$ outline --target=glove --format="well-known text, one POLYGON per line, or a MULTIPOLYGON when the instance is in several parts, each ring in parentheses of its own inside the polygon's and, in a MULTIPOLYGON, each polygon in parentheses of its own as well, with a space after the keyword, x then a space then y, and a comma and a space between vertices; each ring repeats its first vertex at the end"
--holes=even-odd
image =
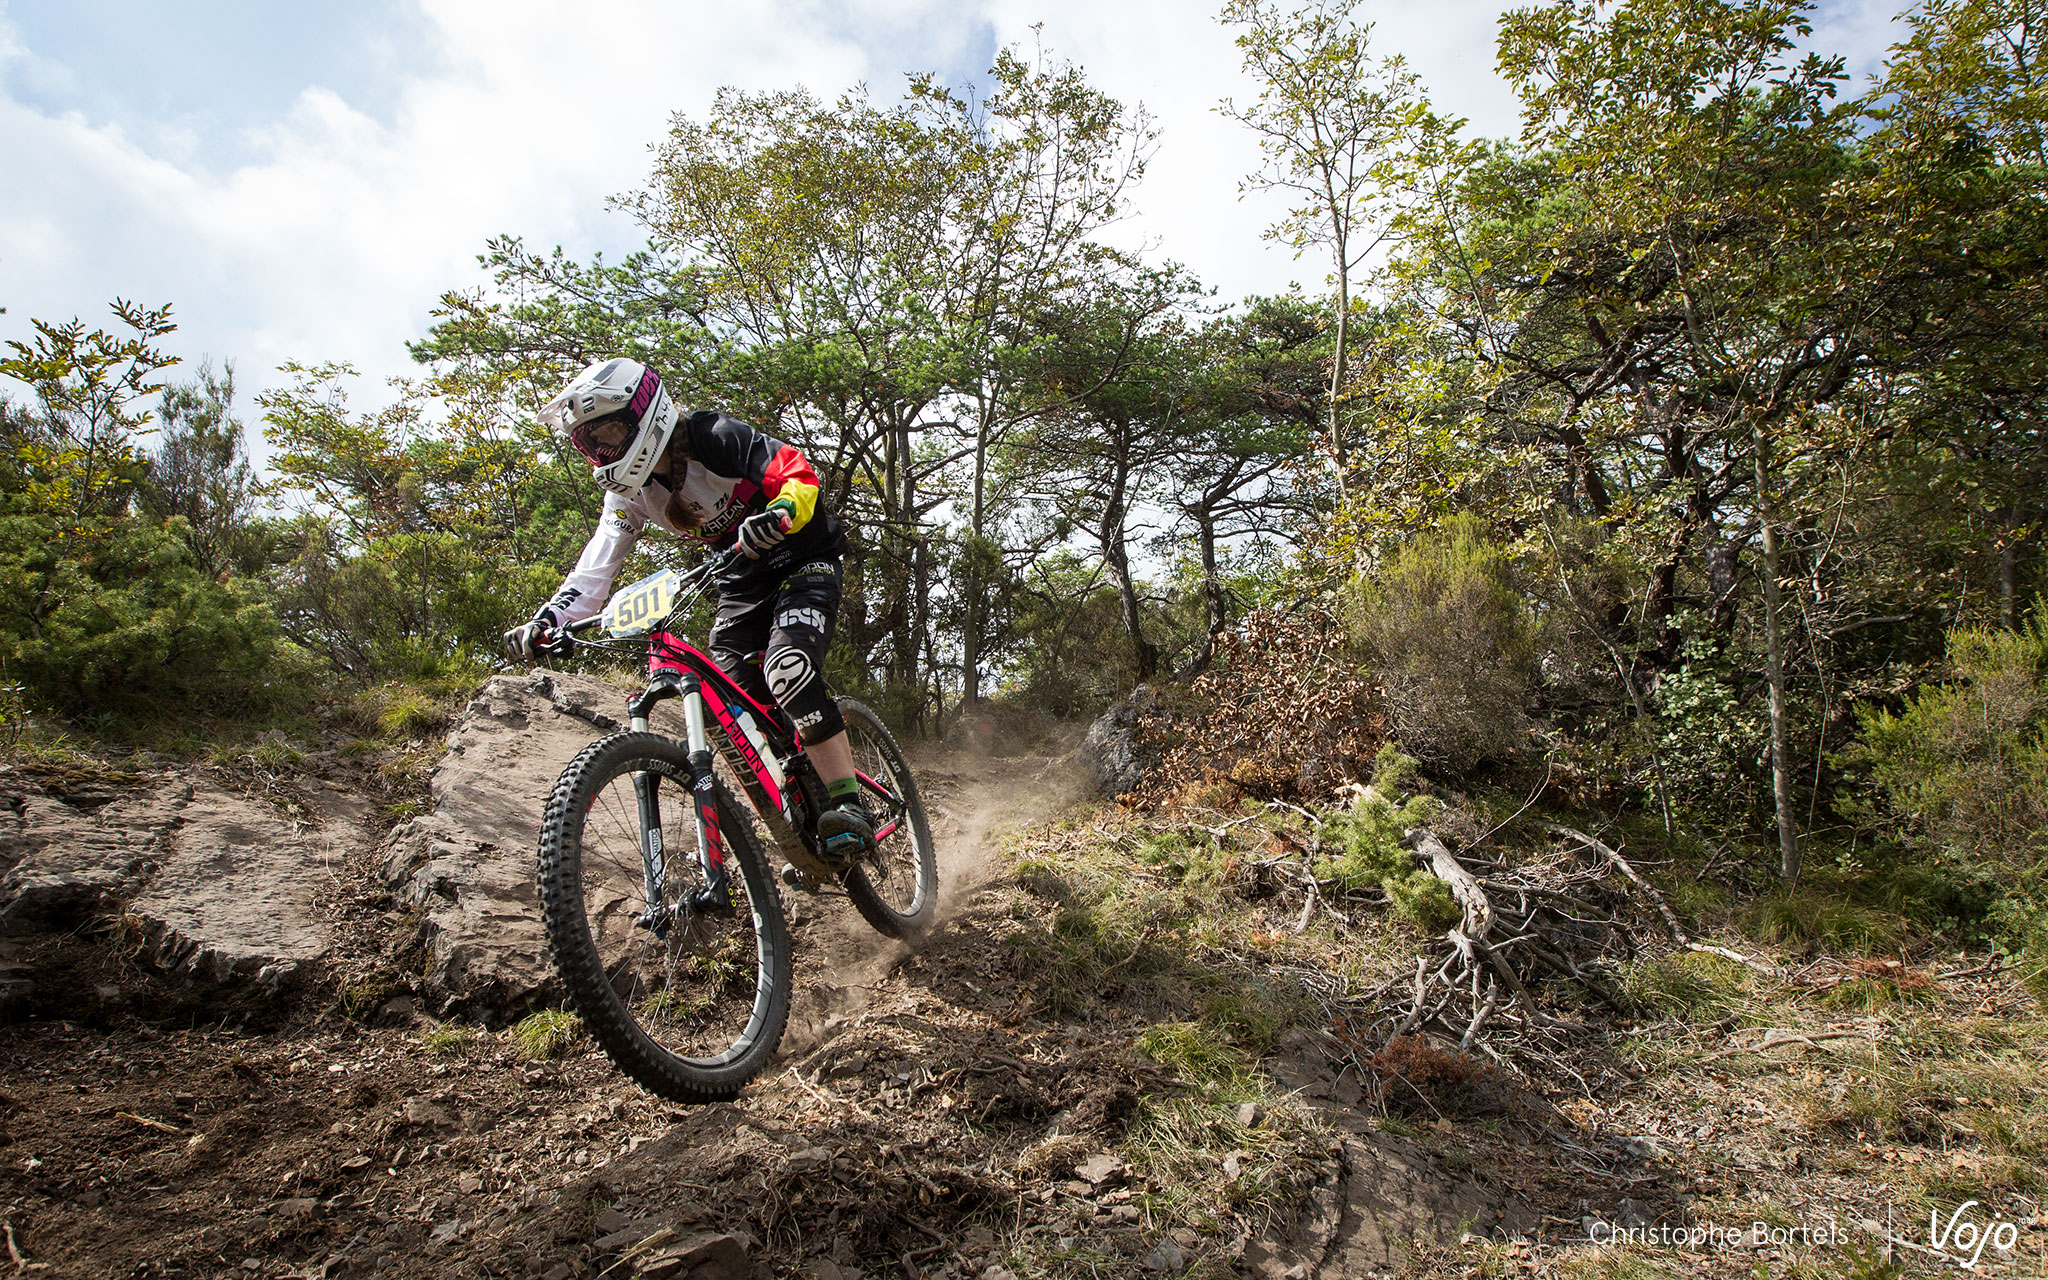
POLYGON ((758 559, 780 545, 789 535, 793 520, 792 514, 785 505, 777 503, 746 519, 738 527, 735 546, 751 559, 758 559))
POLYGON ((543 608, 528 622, 503 634, 502 643, 506 656, 516 662, 531 662, 542 656, 557 656, 563 651, 563 642, 569 638, 558 632, 559 619, 552 609, 543 608))

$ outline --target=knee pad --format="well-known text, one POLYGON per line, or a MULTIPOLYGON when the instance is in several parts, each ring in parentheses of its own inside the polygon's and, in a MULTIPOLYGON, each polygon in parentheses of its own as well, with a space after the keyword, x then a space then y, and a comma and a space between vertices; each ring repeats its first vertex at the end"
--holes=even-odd
POLYGON ((805 742, 815 742, 834 736, 843 729, 843 722, 836 705, 826 689, 814 655, 799 646, 787 645, 769 651, 763 665, 763 673, 776 703, 788 712, 805 742))

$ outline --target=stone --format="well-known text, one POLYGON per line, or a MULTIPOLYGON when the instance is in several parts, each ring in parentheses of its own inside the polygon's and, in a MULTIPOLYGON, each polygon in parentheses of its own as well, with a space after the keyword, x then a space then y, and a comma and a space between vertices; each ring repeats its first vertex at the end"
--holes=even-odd
POLYGON ((0 818, 0 934, 69 929, 87 919, 123 911, 140 960, 173 975, 210 983, 246 981, 275 992, 306 973, 332 946, 332 924, 313 904, 314 893, 329 883, 321 869, 370 845, 372 817, 368 802, 307 777, 279 784, 294 812, 228 788, 203 770, 175 767, 93 795, 90 804, 38 794, 15 795, 0 818))
POLYGON ((173 774, 123 789, 116 798, 86 808, 40 793, 10 796, 7 808, 0 811, 0 864, 9 868, 0 881, 0 935, 65 930, 112 910, 146 884, 168 853, 168 836, 193 788, 184 774, 173 774))
POLYGON ((1141 1265, 1147 1270, 1169 1274, 1177 1274, 1185 1265, 1185 1257, 1182 1250, 1178 1244, 1170 1239, 1161 1242, 1143 1261, 1141 1265))
POLYGON ((302 818, 295 822, 264 803, 195 779, 166 841, 167 855, 160 870, 128 909, 147 941, 144 956, 165 970, 221 982, 244 975, 275 989, 307 970, 325 955, 332 942, 331 923, 313 906, 314 893, 328 882, 321 868, 336 865, 371 842, 369 806, 359 798, 315 787, 302 789, 302 818))
POLYGON ((1239 1126, 1247 1129, 1255 1127, 1263 1117, 1262 1109, 1255 1103, 1246 1102, 1238 1105, 1236 1112, 1236 1119, 1239 1126))
POLYGON ((1157 768, 1162 758, 1159 747, 1138 738, 1139 721, 1156 709, 1158 700, 1147 685, 1139 685, 1125 701, 1108 709, 1090 725, 1080 750, 1080 758, 1099 794, 1110 799, 1138 789, 1149 771, 1157 768))
POLYGON ((744 1243, 737 1237, 725 1234, 695 1233, 637 1262, 638 1274, 654 1280, 755 1280, 765 1274, 765 1269, 754 1261, 744 1243))
POLYGON ((402 1106, 401 1113, 406 1123, 430 1127, 453 1127, 457 1124, 454 1116, 444 1107, 436 1103, 419 1099, 407 1099, 402 1106))
POLYGON ((529 675, 501 674, 486 683, 450 732, 448 750, 429 778, 431 810, 395 829, 382 851, 383 876, 420 914, 422 935, 429 954, 425 981, 442 1017, 461 1012, 496 1024, 559 996, 559 984, 549 962, 534 883, 534 857, 542 809, 561 771, 586 744, 620 722, 601 708, 623 711, 626 692, 584 675, 535 671, 529 675))
POLYGON ((1099 1153, 1089 1157, 1078 1165, 1075 1170, 1076 1175, 1092 1187, 1114 1185, 1122 1180, 1126 1170, 1125 1162, 1109 1153, 1099 1153))

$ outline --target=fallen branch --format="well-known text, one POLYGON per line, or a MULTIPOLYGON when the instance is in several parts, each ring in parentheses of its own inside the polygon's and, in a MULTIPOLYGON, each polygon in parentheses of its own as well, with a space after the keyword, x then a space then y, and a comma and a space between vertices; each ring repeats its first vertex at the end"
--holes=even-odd
POLYGON ((1576 840, 1604 857, 1647 895, 1663 917, 1675 940, 1682 947, 1690 941, 1678 918, 1658 891, 1641 876, 1618 851, 1598 840, 1574 829, 1557 824, 1546 824, 1547 830, 1576 840))
MULTIPOLYGON (((1493 910, 1484 890, 1476 879, 1428 828, 1417 828, 1410 832, 1417 853, 1429 861, 1432 872, 1443 881, 1463 911, 1464 919, 1452 932, 1470 943, 1483 943, 1493 926, 1493 910)), ((1468 950, 1455 935, 1452 940, 1461 950, 1468 950)))
POLYGON ((1809 1034, 1783 1031, 1779 1029, 1769 1033, 1763 1041, 1753 1045, 1737 1046, 1695 1059, 1696 1062, 1712 1061, 1748 1052, 1766 1052, 1774 1048, 1798 1044, 1819 1052, 1820 1047, 1817 1041, 1850 1038, 1867 1038, 1862 1031, 1852 1030, 1816 1032, 1809 1034))
POLYGON ((1731 949, 1715 945, 1692 942, 1685 943, 1688 950, 1708 954, 1716 955, 1742 963, 1768 976, 1775 978, 1783 978, 1781 972, 1774 966, 1731 949))
POLYGON ((188 1131, 154 1119, 131 1113, 116 1111, 115 1118, 124 1120, 165 1133, 178 1136, 185 1136, 188 1131))

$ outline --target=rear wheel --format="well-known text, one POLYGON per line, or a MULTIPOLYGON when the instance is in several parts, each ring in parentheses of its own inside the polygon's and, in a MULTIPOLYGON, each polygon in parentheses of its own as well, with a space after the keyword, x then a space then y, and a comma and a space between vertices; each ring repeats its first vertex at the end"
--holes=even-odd
POLYGON ((877 819, 875 850, 857 859, 842 876, 850 901, 871 926, 887 935, 916 945, 929 930, 936 916, 937 884, 935 848, 915 781, 892 734, 872 710, 852 699, 837 699, 867 804, 877 819))
POLYGON ((728 791, 714 780, 713 801, 731 905, 709 902, 685 746, 655 733, 619 733, 590 744, 562 773, 542 818, 539 888, 550 949, 574 1010, 617 1067, 654 1094, 686 1103, 730 1099, 767 1064, 777 1048, 788 1013, 791 979, 789 935, 766 861, 728 791), (658 814, 658 840, 646 839, 644 816, 658 814))

